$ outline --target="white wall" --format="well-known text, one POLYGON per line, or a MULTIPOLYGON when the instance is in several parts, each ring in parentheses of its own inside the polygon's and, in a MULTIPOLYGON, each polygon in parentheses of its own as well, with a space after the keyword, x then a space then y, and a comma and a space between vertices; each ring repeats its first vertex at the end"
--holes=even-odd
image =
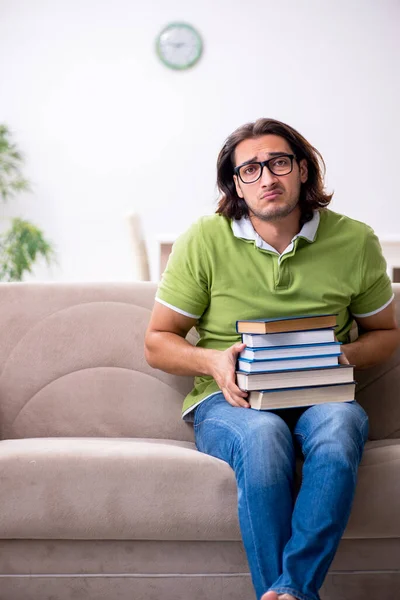
POLYGON ((400 9, 398 0, 286 0, 282 2, 267 0, 154 0, 147 2, 131 0, 0 0, 0 122, 8 123, 26 156, 26 175, 33 181, 35 193, 3 208, 3 216, 19 213, 37 222, 58 247, 59 266, 49 270, 43 266, 35 270, 37 278, 61 280, 130 280, 133 276, 126 214, 134 208, 142 212, 155 277, 155 236, 180 233, 198 216, 215 211, 215 159, 225 138, 240 124, 264 115, 285 121, 299 130, 322 152, 327 164, 327 185, 336 192, 331 208, 370 223, 381 236, 400 237, 398 182, 400 104, 398 28, 400 9), (161 65, 154 52, 155 37, 165 24, 174 20, 188 21, 199 29, 206 45, 202 61, 190 72, 174 72, 161 65))

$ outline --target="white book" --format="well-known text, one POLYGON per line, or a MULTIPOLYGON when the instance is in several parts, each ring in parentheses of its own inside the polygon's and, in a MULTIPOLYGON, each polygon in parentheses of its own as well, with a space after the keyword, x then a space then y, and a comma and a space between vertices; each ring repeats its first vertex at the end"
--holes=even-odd
POLYGON ((334 328, 327 328, 329 329, 309 330, 292 332, 261 334, 242 334, 242 341, 249 347, 289 346, 308 344, 327 343, 335 341, 334 328))
POLYGON ((309 356, 332 355, 340 355, 341 352, 340 347, 341 345, 338 341, 325 344, 307 344, 291 346, 275 346, 255 348, 245 348, 240 354, 239 358, 245 358, 251 360, 267 360, 281 358, 297 358, 309 356))
POLYGON ((302 358, 294 358, 278 359, 254 361, 246 359, 238 359, 238 371, 254 372, 273 371, 292 369, 305 369, 317 367, 323 367, 334 366, 338 364, 338 354, 331 356, 313 356, 302 358))

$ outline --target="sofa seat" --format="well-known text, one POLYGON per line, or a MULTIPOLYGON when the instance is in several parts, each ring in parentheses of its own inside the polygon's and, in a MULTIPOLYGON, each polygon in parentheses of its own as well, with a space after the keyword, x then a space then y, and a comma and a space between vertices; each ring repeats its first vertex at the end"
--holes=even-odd
MULTIPOLYGON (((0 539, 153 540, 240 541, 237 513, 236 486, 231 468, 222 461, 198 452, 192 442, 136 438, 32 438, 0 441, 0 504, 4 509, 0 515, 0 539)), ((355 504, 344 538, 361 539, 379 539, 400 537, 400 514, 397 500, 400 496, 400 440, 367 442, 360 469, 355 504)))
POLYGON ((366 443, 358 475, 357 488, 351 515, 343 539, 388 539, 400 537, 400 513, 399 509, 400 487, 400 439, 370 441, 366 443))
POLYGON ((237 518, 236 484, 230 467, 224 462, 198 452, 193 442, 135 438, 65 438, 50 438, 13 439, 0 441, 0 507, 0 539, 166 540, 241 540, 237 518))

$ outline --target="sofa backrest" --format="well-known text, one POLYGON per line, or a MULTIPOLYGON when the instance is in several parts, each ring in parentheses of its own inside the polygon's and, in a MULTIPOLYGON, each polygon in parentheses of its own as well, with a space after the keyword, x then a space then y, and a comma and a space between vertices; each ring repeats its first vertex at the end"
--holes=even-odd
POLYGON ((0 425, 2 439, 53 436, 149 437, 193 441, 193 428, 181 420, 181 408, 184 397, 192 387, 192 378, 175 376, 151 368, 145 361, 143 345, 145 331, 153 305, 156 283, 13 283, 0 285, 0 425))
MULTIPOLYGON (((170 375, 149 367, 144 358, 144 335, 154 300, 156 283, 30 283, 0 284, 0 425, 2 438, 61 436, 147 437, 193 441, 193 428, 180 419, 182 400, 192 386, 192 378, 170 375)), ((356 373, 358 400, 370 415, 370 439, 400 437, 400 348, 389 361, 377 367, 356 373)), ((394 284, 397 310, 400 314, 400 284, 394 284)))
MULTIPOLYGON (((369 417, 369 439, 374 440, 392 438, 400 438, 400 349, 399 347, 390 359, 380 365, 364 370, 356 370, 355 375, 357 383, 356 399, 365 409, 369 417)), ((397 320, 400 326, 400 283, 392 283, 395 299, 394 299, 396 310, 397 320)))

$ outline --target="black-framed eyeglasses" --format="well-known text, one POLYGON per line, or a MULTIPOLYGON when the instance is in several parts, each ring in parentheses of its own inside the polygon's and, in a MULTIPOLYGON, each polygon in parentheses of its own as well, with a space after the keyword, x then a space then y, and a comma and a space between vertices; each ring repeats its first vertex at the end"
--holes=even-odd
POLYGON ((243 183, 248 184, 255 182, 262 177, 263 168, 265 167, 273 174, 277 176, 283 176, 291 173, 293 169, 293 161, 296 157, 292 154, 281 154, 261 162, 247 162, 234 168, 234 172, 240 179, 243 183))

